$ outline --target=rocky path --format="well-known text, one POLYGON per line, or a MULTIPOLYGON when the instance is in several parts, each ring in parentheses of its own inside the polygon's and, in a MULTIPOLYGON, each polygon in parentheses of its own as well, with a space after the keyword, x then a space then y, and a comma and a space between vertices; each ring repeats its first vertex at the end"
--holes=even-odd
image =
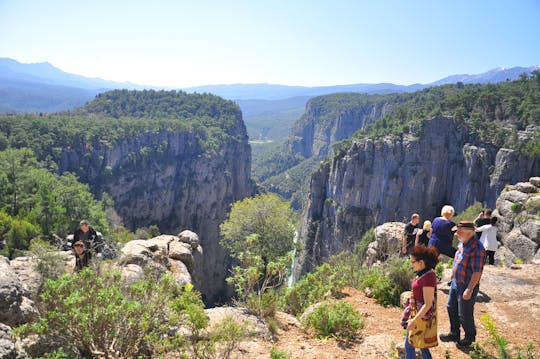
MULTIPOLYGON (((281 314, 279 320, 283 328, 279 333, 277 341, 272 343, 262 339, 254 341, 242 343, 239 351, 235 353, 237 358, 270 358, 269 352, 272 347, 278 348, 290 354, 292 358, 320 359, 375 358, 392 358, 397 344, 402 342, 404 333, 399 325, 400 308, 386 308, 375 303, 373 299, 366 297, 362 292, 348 288, 344 292, 345 299, 351 303, 364 314, 365 324, 361 339, 347 347, 341 346, 333 339, 323 341, 311 338, 302 332, 297 321, 292 317, 281 314)), ((477 340, 484 343, 488 338, 488 334, 479 317, 486 313, 492 317, 499 332, 513 346, 525 346, 530 340, 540 352, 540 265, 523 265, 521 269, 513 269, 487 266, 481 282, 481 291, 475 309, 475 317, 477 321, 478 336, 477 340)), ((443 280, 438 288, 439 333, 447 332, 449 327, 448 317, 446 313, 446 303, 448 292, 447 280, 443 280)), ((432 349, 433 358, 444 358, 447 351, 452 358, 469 358, 469 355, 456 348, 455 343, 441 343, 437 348, 432 349)))

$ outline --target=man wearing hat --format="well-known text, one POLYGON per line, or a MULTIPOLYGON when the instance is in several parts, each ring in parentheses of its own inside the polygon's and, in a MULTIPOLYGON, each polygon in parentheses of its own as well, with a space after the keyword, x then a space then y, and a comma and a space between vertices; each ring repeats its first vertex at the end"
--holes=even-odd
POLYGON ((453 266, 452 281, 449 293, 447 308, 450 321, 450 333, 440 335, 441 341, 452 341, 457 342, 458 347, 468 348, 476 340, 476 329, 474 319, 474 306, 479 289, 479 283, 482 273, 485 253, 484 248, 480 242, 475 238, 475 227, 473 222, 465 221, 461 221, 457 226, 457 235, 460 242, 454 258, 453 266), (460 327, 463 327, 465 334, 464 339, 460 340, 460 327))

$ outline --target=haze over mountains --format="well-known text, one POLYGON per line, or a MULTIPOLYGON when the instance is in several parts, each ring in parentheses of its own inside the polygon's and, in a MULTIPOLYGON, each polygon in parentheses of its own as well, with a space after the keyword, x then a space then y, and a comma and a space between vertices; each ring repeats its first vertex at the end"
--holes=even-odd
MULTIPOLYGON (((3 112, 10 111, 53 111, 64 110, 74 107, 64 105, 74 103, 74 98, 79 98, 81 102, 73 104, 79 106, 92 99, 95 94, 112 89, 141 89, 148 88, 158 89, 162 87, 147 85, 140 85, 127 82, 117 82, 66 73, 47 62, 30 64, 24 64, 9 58, 0 58, 0 106, 3 112), (34 100, 35 96, 42 98, 48 94, 51 94, 49 103, 38 104, 34 100), (24 97, 26 101, 14 101, 18 96, 24 97), (73 91, 74 95, 70 95, 69 91, 73 91), (85 92, 88 97, 83 99, 85 92), (63 98, 58 97, 63 93, 63 98)), ((211 85, 183 88, 187 92, 209 92, 228 99, 237 100, 281 100, 294 97, 310 97, 339 92, 356 92, 381 94, 395 92, 412 92, 427 87, 461 81, 465 83, 490 83, 516 79, 522 73, 540 69, 540 66, 527 67, 497 68, 481 74, 471 75, 466 74, 449 76, 429 84, 398 85, 390 83, 366 84, 355 84, 311 87, 268 84, 245 84, 211 85)))

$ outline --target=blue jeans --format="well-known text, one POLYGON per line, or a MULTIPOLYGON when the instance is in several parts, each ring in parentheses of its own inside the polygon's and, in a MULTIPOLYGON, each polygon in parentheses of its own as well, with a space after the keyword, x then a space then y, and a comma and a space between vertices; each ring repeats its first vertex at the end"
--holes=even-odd
MULTIPOLYGON (((405 359, 415 359, 416 357, 415 349, 408 341, 408 331, 407 334, 405 338, 404 349, 405 347, 405 359)), ((432 359, 432 357, 429 348, 424 348, 426 349, 420 349, 422 357, 422 359, 432 359)))
POLYGON ((464 339, 474 342, 476 337, 476 329, 474 319, 474 306, 479 290, 479 284, 475 287, 472 293, 471 299, 467 300, 463 300, 463 293, 467 287, 467 285, 462 283, 458 283, 453 279, 451 285, 448 300, 447 307, 450 323, 450 331, 459 338, 460 332, 460 326, 464 328, 465 335, 464 339))

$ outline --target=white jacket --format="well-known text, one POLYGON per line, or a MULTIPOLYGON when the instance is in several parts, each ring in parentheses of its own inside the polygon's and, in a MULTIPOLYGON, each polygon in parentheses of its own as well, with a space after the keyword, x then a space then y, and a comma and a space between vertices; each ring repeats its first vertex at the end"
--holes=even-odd
POLYGON ((476 230, 478 232, 482 232, 480 239, 480 242, 484 245, 485 250, 496 251, 498 248, 498 244, 496 236, 497 232, 497 226, 489 224, 478 227, 476 230))

